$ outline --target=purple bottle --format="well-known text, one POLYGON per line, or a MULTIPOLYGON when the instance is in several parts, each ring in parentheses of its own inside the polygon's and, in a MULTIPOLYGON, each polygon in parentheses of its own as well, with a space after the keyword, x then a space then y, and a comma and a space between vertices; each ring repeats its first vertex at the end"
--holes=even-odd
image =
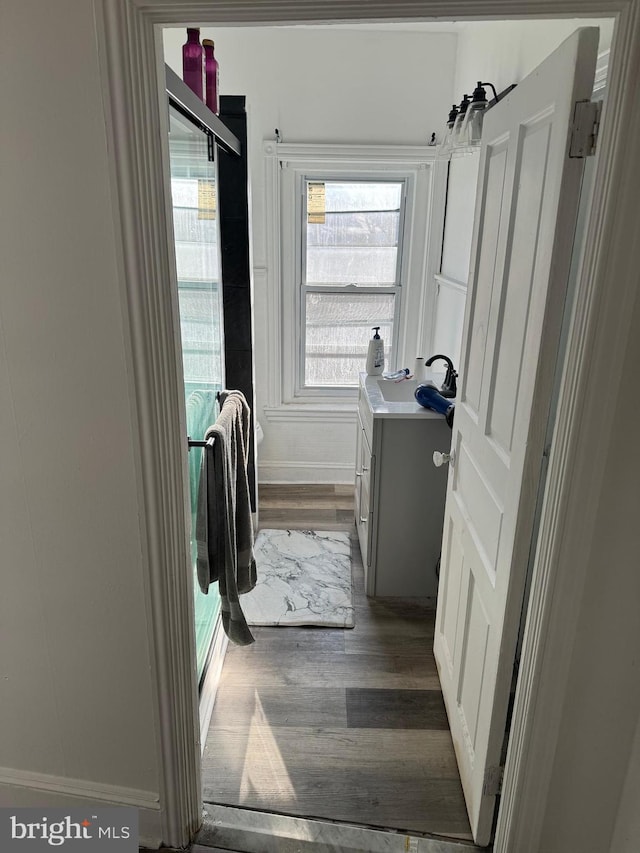
POLYGON ((214 54, 214 41, 209 39, 203 39, 202 43, 204 48, 205 60, 205 102, 211 111, 217 115, 219 114, 218 88, 218 82, 219 66, 214 54))
POLYGON ((183 58, 183 80, 201 101, 203 97, 203 49, 199 39, 200 32, 199 28, 187 28, 187 41, 183 46, 182 50, 183 58))

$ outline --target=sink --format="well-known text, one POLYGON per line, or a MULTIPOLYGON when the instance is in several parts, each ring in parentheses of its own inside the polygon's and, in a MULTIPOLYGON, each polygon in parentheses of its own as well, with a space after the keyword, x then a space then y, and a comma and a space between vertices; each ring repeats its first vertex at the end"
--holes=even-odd
POLYGON ((411 402, 415 402, 415 391, 419 384, 422 384, 417 380, 405 380, 398 382, 379 378, 377 381, 383 399, 387 402, 400 402, 404 403, 411 402))
POLYGON ((432 382, 439 388, 438 382, 442 377, 430 373, 424 380, 409 379, 398 382, 384 379, 380 376, 371 376, 360 372, 360 400, 363 422, 368 418, 386 418, 390 419, 405 418, 435 419, 442 418, 439 414, 418 404, 415 398, 415 389, 424 382, 432 382))

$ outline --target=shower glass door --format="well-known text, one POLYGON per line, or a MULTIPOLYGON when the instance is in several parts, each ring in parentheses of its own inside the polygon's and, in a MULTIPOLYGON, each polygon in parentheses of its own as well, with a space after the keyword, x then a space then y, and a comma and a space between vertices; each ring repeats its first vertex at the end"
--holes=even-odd
MULTIPOLYGON (((216 164, 209 159, 208 135, 171 105, 169 141, 173 214, 187 426, 188 434, 192 439, 201 439, 209 425, 215 422, 218 412, 216 395, 224 385, 223 324, 216 184, 216 164)), ((220 608, 217 584, 212 585, 206 595, 201 592, 197 579, 195 529, 197 499, 202 449, 193 447, 188 455, 191 508, 191 553, 195 595, 195 624, 198 679, 202 677, 220 608)))

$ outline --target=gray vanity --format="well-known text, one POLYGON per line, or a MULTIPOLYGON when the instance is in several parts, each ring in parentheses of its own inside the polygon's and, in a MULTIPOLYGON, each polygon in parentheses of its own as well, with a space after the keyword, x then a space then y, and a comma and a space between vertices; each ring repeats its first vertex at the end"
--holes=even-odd
POLYGON ((410 380, 398 384, 364 374, 360 375, 357 434, 355 490, 355 520, 364 564, 366 593, 370 596, 435 597, 437 593, 436 564, 440 555, 448 466, 435 468, 432 457, 435 450, 449 452, 452 433, 443 417, 418 405, 412 396, 417 383, 410 380))

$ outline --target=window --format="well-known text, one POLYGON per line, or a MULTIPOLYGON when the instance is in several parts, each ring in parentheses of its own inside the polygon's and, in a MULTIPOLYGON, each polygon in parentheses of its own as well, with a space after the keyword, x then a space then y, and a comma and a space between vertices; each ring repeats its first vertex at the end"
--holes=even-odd
POLYGON ((300 301, 300 345, 299 386, 302 391, 354 388, 365 362, 372 326, 380 326, 388 363, 392 357, 400 300, 405 181, 326 179, 304 176, 301 212, 300 301))
POLYGON ((257 299, 264 299, 265 328, 257 331, 257 340, 264 336, 264 357, 259 363, 266 400, 262 413, 272 420, 351 419, 357 395, 358 373, 364 370, 372 326, 381 326, 388 369, 410 365, 425 351, 432 322, 434 295, 429 289, 440 253, 428 251, 432 234, 438 239, 436 219, 430 216, 434 195, 434 149, 424 146, 341 145, 265 141, 265 262, 254 267, 257 299))

